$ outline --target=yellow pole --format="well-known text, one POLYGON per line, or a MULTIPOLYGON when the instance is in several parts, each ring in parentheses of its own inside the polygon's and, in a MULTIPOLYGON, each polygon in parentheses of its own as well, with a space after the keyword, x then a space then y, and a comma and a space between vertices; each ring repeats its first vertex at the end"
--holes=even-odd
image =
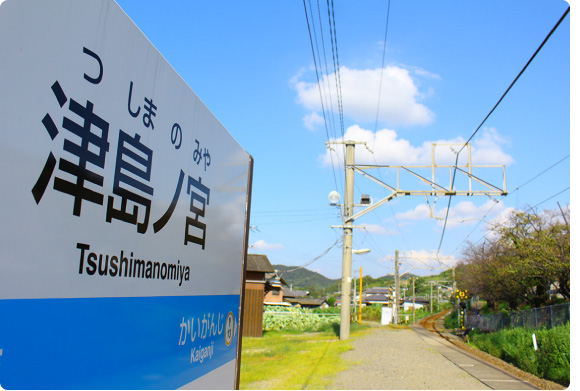
POLYGON ((359 324, 361 324, 362 320, 362 265, 360 268, 360 284, 359 290, 360 288, 359 295, 359 324))

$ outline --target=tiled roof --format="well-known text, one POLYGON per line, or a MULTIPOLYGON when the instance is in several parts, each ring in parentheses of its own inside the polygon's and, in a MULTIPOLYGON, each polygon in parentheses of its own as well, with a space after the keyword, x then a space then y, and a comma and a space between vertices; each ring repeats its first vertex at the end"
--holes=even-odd
POLYGON ((308 305, 318 305, 316 306, 322 305, 325 301, 325 299, 321 298, 285 298, 285 302, 286 301, 293 304, 308 305))
POLYGON ((266 273, 265 275, 265 279, 270 283, 274 282, 277 279, 282 285, 286 286, 288 285, 284 279, 280 277, 277 276, 276 273, 266 273))
POLYGON ((285 290, 284 293, 284 297, 290 297, 295 298, 304 297, 308 295, 310 293, 306 290, 285 290))
POLYGON ((390 299, 386 296, 383 294, 375 294, 373 295, 372 295, 365 297, 362 298, 362 302, 368 303, 371 302, 390 302, 390 299))
POLYGON ((258 272, 273 273, 274 270, 271 264, 266 255, 252 254, 247 254, 247 265, 246 270, 249 271, 258 272))
POLYGON ((372 288, 369 288, 364 291, 365 294, 384 294, 389 293, 389 288, 387 287, 376 287, 372 288))

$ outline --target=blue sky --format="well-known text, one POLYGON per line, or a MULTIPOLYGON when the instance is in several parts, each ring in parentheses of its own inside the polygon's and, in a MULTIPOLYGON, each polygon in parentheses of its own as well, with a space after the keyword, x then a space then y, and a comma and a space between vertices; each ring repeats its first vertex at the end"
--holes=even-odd
MULTIPOLYGON (((318 45, 317 66, 327 112, 323 114, 304 6, 302 1, 122 1, 118 3, 234 137, 255 159, 253 183, 250 252, 266 254, 273 264, 302 265, 315 261, 306 267, 333 279, 341 277, 341 230, 329 226, 341 224, 338 208, 329 206, 328 192, 336 189, 344 200, 343 149, 328 153, 324 142, 341 137, 327 2, 305 1, 313 40, 318 45)), ((431 143, 464 143, 488 114, 569 5, 562 0, 526 1, 430 2, 391 0, 386 45, 384 45, 388 1, 336 1, 334 10, 345 137, 367 142, 372 154, 362 145, 356 145, 356 164, 411 165, 430 164, 431 143)), ((353 248, 371 248, 370 254, 353 256, 353 269, 377 277, 394 271, 393 258, 395 250, 401 251, 402 270, 422 275, 432 274, 460 260, 465 242, 482 240, 487 222, 500 221, 510 210, 537 206, 539 210, 570 206, 570 19, 568 15, 522 76, 472 140, 473 164, 505 164, 508 197, 453 197, 444 236, 442 220, 429 216, 445 217, 448 197, 400 196, 354 222, 367 228, 354 231, 353 248), (431 259, 439 248, 438 260, 431 259)), ((355 200, 367 193, 376 201, 388 195, 385 190, 359 174, 355 175, 355 200)), ((489 168, 477 172, 501 188, 501 170, 489 168)), ((453 153, 448 145, 436 148, 437 164, 448 164, 453 153)), ((389 184, 396 183, 394 170, 382 170, 376 175, 389 184)), ((448 186, 450 173, 437 171, 437 179, 448 186)), ((408 188, 425 190, 416 180, 405 179, 408 188)), ((466 188, 458 177, 456 186, 466 188)))

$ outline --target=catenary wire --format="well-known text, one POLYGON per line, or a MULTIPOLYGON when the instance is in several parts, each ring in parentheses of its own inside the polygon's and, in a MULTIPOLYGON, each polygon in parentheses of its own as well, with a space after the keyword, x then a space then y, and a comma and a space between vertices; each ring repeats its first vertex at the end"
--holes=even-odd
POLYGON ((568 155, 564 157, 560 160, 551 166, 547 168, 527 181, 521 185, 512 190, 512 192, 519 190, 523 187, 537 178, 543 174, 561 163, 570 157, 569 153, 568 155))
POLYGON ((570 187, 568 187, 555 194, 540 202, 532 207, 531 207, 526 210, 530 210, 535 208, 544 203, 557 196, 570 189, 570 187))
POLYGON ((387 37, 388 28, 389 24, 390 6, 391 3, 390 0, 388 2, 386 24, 383 45, 383 49, 381 69, 378 98, 376 114, 374 129, 375 137, 376 142, 376 135, 379 113, 380 103, 381 99, 382 85, 384 69, 386 49, 387 37))
MULTIPOLYGON (((383 43, 383 51, 381 67, 381 73, 379 87, 378 98, 374 129, 373 136, 373 147, 376 143, 376 134, 378 125, 378 121, 381 98, 383 77, 385 60, 386 54, 386 48, 390 15, 390 8, 391 2, 389 0, 387 7, 387 14, 386 18, 384 38, 383 43)), ((405 243, 406 249, 410 248, 404 234, 401 230, 397 219, 394 212, 391 204, 389 202, 389 207, 398 232, 405 243)), ((378 164, 375 154, 371 151, 376 167, 378 164)), ((382 174, 380 170, 378 170, 378 174, 381 181, 383 181, 382 174)), ((386 195, 388 194, 385 188, 382 188, 386 195)), ((377 217, 378 220, 378 214, 377 217)))
MULTIPOLYGON (((567 9, 545 38, 525 65, 491 110, 464 144, 461 149, 457 152, 455 166, 451 183, 450 191, 452 190, 456 175, 459 156, 460 153, 476 134, 491 115, 503 100, 504 98, 528 67, 533 60, 561 23, 568 14, 570 10, 570 6, 567 9)), ((442 233, 437 252, 439 252, 441 248, 446 229, 452 196, 450 194, 442 233)))
MULTIPOLYGON (((568 187, 547 198, 533 206, 531 206, 524 210, 524 212, 530 211, 531 210, 546 202, 570 189, 570 187, 568 187)), ((476 244, 486 237, 489 233, 485 233, 481 238, 474 242, 474 244, 476 244)), ((460 245, 467 240, 467 238, 460 244, 460 245)), ((456 247, 456 249, 454 252, 458 249, 456 247)))
MULTIPOLYGON (((554 168, 570 157, 569 154, 558 161, 534 176, 522 184, 518 186, 509 192, 506 198, 508 197, 516 191, 538 178, 545 173, 554 168)), ((480 220, 473 229, 467 236, 455 249, 451 254, 454 254, 469 238, 477 228, 481 225, 482 221, 480 220)), ((483 215, 482 219, 485 219, 486 217, 497 204, 498 203, 494 203, 488 211, 483 215)))

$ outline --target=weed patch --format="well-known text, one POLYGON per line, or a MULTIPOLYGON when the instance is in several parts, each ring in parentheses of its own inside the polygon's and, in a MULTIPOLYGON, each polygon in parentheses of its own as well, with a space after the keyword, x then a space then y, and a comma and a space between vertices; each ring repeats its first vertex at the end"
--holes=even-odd
POLYGON ((527 372, 544 379, 556 382, 565 386, 569 386, 570 378, 570 325, 568 324, 549 329, 534 329, 521 328, 507 329, 488 334, 472 333, 470 337, 470 344, 479 349, 510 363, 527 372), (535 332, 538 350, 534 350, 532 336, 535 332))
MULTIPOLYGON (((342 353, 352 349, 351 341, 340 341, 335 333, 334 328, 330 328, 323 332, 314 332, 300 333, 294 330, 289 332, 281 331, 266 332, 262 338, 243 338, 240 378, 240 389, 326 389, 331 383, 335 374, 348 368, 341 358, 342 353)), ((364 334, 367 327, 356 325, 351 331, 351 336, 355 338, 364 334)))

